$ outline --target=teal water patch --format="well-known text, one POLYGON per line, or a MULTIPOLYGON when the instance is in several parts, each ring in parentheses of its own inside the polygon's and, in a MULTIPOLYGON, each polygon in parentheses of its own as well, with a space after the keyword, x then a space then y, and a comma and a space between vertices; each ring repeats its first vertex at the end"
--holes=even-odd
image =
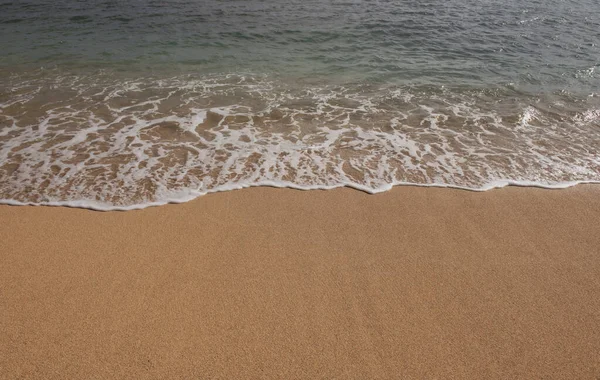
POLYGON ((135 65, 138 74, 155 70, 171 70, 174 74, 247 71, 315 78, 338 76, 360 80, 420 85, 434 84, 486 86, 510 83, 528 92, 571 91, 594 92, 600 84, 598 74, 586 77, 578 74, 598 66, 600 18, 593 16, 600 13, 600 4, 589 0, 515 2, 507 0, 481 3, 461 0, 418 2, 385 2, 293 0, 284 2, 274 0, 202 1, 134 2, 125 6, 117 2, 94 0, 84 2, 26 0, 2 4, 0 15, 2 56, 0 66, 60 67, 91 64, 114 65, 135 65))

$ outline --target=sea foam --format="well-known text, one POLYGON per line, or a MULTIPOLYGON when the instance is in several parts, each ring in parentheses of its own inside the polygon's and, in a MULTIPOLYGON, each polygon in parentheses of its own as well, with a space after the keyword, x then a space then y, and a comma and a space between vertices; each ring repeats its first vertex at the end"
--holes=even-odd
POLYGON ((594 183, 600 181, 600 112, 595 97, 583 101, 558 96, 547 98, 522 96, 500 89, 466 91, 457 89, 356 84, 321 86, 296 85, 249 74, 119 80, 101 74, 93 77, 63 76, 26 81, 15 77, 11 92, 0 98, 0 202, 8 204, 60 205, 105 210, 126 210, 187 201, 208 193, 258 186, 288 187, 298 189, 329 189, 346 186, 374 194, 399 185, 438 186, 482 191, 510 185, 562 188, 578 183, 594 183))

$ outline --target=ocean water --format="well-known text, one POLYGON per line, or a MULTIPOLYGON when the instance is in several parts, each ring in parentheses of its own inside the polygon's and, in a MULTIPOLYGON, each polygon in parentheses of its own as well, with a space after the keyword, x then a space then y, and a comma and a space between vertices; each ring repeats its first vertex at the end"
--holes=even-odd
POLYGON ((349 186, 369 192, 384 191, 401 184, 454 187, 481 190, 512 184, 561 188, 579 182, 600 182, 600 3, 591 0, 497 1, 444 0, 419 1, 335 0, 170 0, 166 1, 66 0, 0 0, 0 199, 2 203, 65 205, 103 209, 128 209, 188 200, 209 192, 264 185, 311 189, 349 186))

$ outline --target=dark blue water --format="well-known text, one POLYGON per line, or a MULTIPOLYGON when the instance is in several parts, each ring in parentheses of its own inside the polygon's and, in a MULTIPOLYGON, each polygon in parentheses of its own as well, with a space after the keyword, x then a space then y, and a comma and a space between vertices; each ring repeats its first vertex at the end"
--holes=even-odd
POLYGON ((511 182, 557 186, 575 181, 600 180, 600 3, 591 0, 501 1, 342 1, 290 0, 200 1, 0 0, 0 199, 23 202, 95 202, 103 207, 141 205, 180 199, 215 190, 265 184, 310 188, 350 186, 376 192, 401 183, 429 184, 480 189, 511 182))

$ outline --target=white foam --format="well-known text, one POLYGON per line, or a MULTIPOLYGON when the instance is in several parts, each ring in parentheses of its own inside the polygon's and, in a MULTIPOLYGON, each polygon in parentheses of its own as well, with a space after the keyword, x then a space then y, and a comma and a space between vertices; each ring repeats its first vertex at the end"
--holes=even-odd
POLYGON ((469 191, 480 192, 503 188, 508 186, 541 188, 554 190, 567 188, 583 184, 600 184, 600 181, 574 181, 548 184, 526 181, 505 180, 491 182, 480 188, 473 188, 443 184, 396 183, 374 189, 368 188, 359 184, 343 184, 327 186, 303 186, 292 183, 265 181, 254 183, 239 183, 219 187, 204 193, 195 191, 190 191, 177 197, 168 198, 158 201, 121 206, 101 202, 86 200, 37 202, 23 202, 11 199, 0 199, 0 204, 19 206, 40 206, 80 208, 98 211, 128 211, 144 209, 150 207, 163 206, 169 204, 179 204, 188 202, 207 194, 237 190, 254 187, 263 187, 286 188, 305 191, 316 190, 330 190, 346 187, 372 194, 382 193, 388 191, 397 186, 410 186, 430 188, 445 188, 469 191))
POLYGON ((93 82, 74 77, 58 78, 52 98, 44 98, 44 83, 33 89, 31 83, 22 89, 15 85, 16 97, 0 107, 0 203, 80 207, 98 210, 129 210, 170 203, 181 203, 205 194, 256 186, 285 187, 304 190, 350 187, 370 193, 378 193, 402 185, 447 187, 477 191, 484 191, 509 185, 562 188, 581 183, 597 183, 600 179, 600 132, 597 127, 600 117, 596 106, 584 107, 574 114, 545 111, 531 104, 528 99, 489 110, 487 100, 480 100, 476 94, 454 93, 448 90, 438 93, 411 91, 402 88, 296 87, 248 75, 194 79, 176 78, 119 82, 106 78, 94 78, 93 82))

